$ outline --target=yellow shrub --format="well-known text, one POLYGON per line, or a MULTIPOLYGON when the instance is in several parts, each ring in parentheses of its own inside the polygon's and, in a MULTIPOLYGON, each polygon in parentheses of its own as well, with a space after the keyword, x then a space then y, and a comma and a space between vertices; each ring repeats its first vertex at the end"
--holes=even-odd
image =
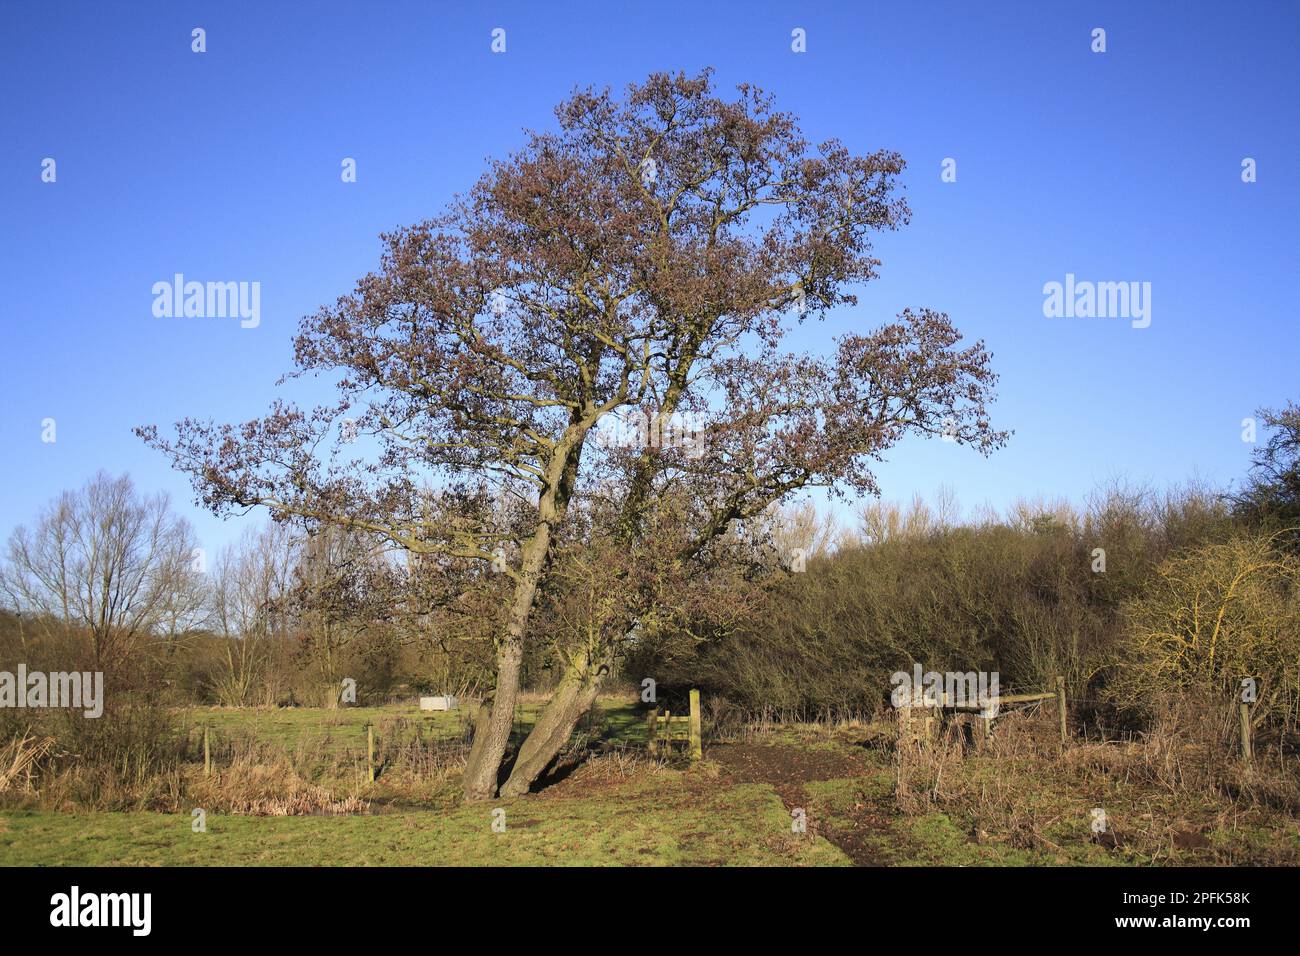
POLYGON ((1243 679, 1254 679, 1258 695, 1254 721, 1294 732, 1300 707, 1300 559, 1276 548, 1277 536, 1242 536, 1182 553, 1163 562, 1141 594, 1124 606, 1130 640, 1119 664, 1115 686, 1124 701, 1149 711, 1172 695, 1187 692, 1233 705, 1241 698, 1243 679))

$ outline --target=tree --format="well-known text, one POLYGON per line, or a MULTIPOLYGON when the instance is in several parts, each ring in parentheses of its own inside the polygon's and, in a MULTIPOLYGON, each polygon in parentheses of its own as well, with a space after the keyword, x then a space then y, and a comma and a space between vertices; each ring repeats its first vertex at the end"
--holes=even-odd
MULTIPOLYGON (((532 612, 576 502, 589 496, 605 525, 593 527, 609 554, 623 555, 630 582, 620 599, 624 619, 606 630, 625 637, 653 610, 654 583, 704 561, 730 528, 809 486, 829 486, 840 492, 874 492, 869 463, 909 432, 944 434, 987 451, 1003 441, 984 411, 994 381, 982 343, 958 349, 959 335, 942 313, 910 310, 872 335, 845 334, 828 358, 789 354, 781 345, 789 326, 855 300, 850 288, 876 276, 869 236, 905 223, 909 211, 894 189, 904 161, 891 151, 856 156, 834 139, 811 147, 791 115, 775 110, 769 96, 745 84, 731 101, 717 97, 708 70, 694 78, 656 73, 618 102, 609 92, 579 91, 557 108, 558 130, 530 133, 523 150, 496 163, 438 218, 387 235, 380 270, 360 280, 354 293, 304 320, 295 345, 299 372, 330 374, 338 385, 339 401, 307 411, 278 401, 268 416, 236 427, 186 419, 171 440, 147 426, 139 434, 192 476, 201 502, 218 511, 264 504, 275 516, 370 531, 414 553, 477 560, 505 575, 494 689, 481 709, 463 784, 468 799, 495 794, 511 728, 532 612), (633 444, 594 440, 601 426, 634 412, 662 427, 633 444), (363 439, 323 448, 342 418, 363 439), (631 558, 645 558, 664 573, 635 574, 631 558), (671 547, 649 540, 651 531, 668 533, 671 547)), ((522 792, 560 746, 608 670, 609 641, 594 658, 574 657, 557 692, 518 754, 506 793, 522 792)))
POLYGON ((203 561, 195 549, 171 548, 166 556, 167 566, 160 569, 161 578, 170 583, 160 611, 158 629, 164 644, 167 657, 174 658, 178 650, 209 622, 213 601, 212 584, 203 561))
POLYGON ((195 538, 188 521, 172 513, 167 495, 139 496, 128 476, 113 478, 100 471, 79 490, 65 492, 44 509, 32 530, 20 525, 9 537, 7 563, 0 575, 0 587, 16 609, 59 624, 65 631, 85 633, 95 667, 111 672, 125 663, 141 641, 184 610, 179 597, 193 589, 195 538))
POLYGON ((1283 410, 1261 409, 1257 412, 1263 426, 1271 430, 1268 441, 1254 452, 1250 477, 1245 488, 1233 498, 1234 513, 1242 519, 1268 528, 1291 529, 1286 538, 1294 548, 1300 536, 1296 533, 1300 528, 1300 405, 1289 403, 1283 410))
MULTIPOLYGON (((224 548, 218 558, 213 576, 211 617, 223 641, 224 661, 211 680, 212 690, 221 703, 231 706, 242 706, 251 703, 255 689, 267 678, 265 672, 274 640, 285 640, 287 629, 286 597, 293 586, 293 566, 301 545, 288 525, 271 523, 261 529, 247 529, 240 540, 224 548)), ((263 700, 273 704, 274 695, 265 694, 263 700)))

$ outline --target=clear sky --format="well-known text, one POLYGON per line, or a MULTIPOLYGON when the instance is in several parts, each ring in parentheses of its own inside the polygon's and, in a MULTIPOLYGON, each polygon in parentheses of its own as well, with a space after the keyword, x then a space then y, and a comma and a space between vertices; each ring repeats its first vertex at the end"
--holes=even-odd
POLYGON ((291 363, 291 337, 300 316, 345 292, 378 261, 378 233, 431 215, 496 157, 521 144, 521 128, 551 125, 551 108, 577 85, 624 87, 653 71, 716 68, 720 87, 757 83, 802 119, 809 138, 838 137, 856 151, 901 151, 913 224, 878 242, 882 278, 866 287, 859 304, 799 333, 795 346, 818 351, 838 332, 871 328, 907 306, 944 309, 968 336, 985 338, 1001 378, 995 423, 1016 430, 1010 446, 987 460, 954 444, 906 442, 879 471, 886 498, 904 499, 948 485, 967 506, 1039 495, 1076 499, 1115 475, 1164 486, 1195 476, 1223 484, 1243 474, 1250 454, 1240 423, 1258 407, 1300 397, 1300 332, 1293 299, 1300 258, 1300 3, 955 3, 574 2, 480 3, 80 2, 7 0, 0 13, 0 271, 5 295, 0 536, 100 468, 130 472, 143 490, 167 489, 213 549, 240 531, 193 508, 188 484, 129 430, 190 415, 235 421, 261 414, 291 363), (195 280, 261 282, 261 325, 241 329, 238 319, 154 317, 152 286, 178 273, 195 280), (1150 282, 1150 327, 1135 329, 1127 318, 1045 318, 1043 286, 1070 273, 1080 280, 1150 282), (343 158, 356 159, 357 182, 341 182, 343 158), (206 29, 206 53, 191 52, 193 28, 206 29), (1245 157, 1257 161, 1257 182, 1241 181, 1245 157), (505 29, 506 52, 492 53, 492 29, 505 29), (42 442, 42 420, 56 420, 56 442, 42 442), (1106 52, 1092 53, 1094 28, 1106 30, 1106 52), (806 53, 791 50, 794 29, 806 30, 806 53), (55 159, 56 182, 42 182, 43 159, 55 159), (940 181, 946 158, 956 160, 956 182, 940 181))

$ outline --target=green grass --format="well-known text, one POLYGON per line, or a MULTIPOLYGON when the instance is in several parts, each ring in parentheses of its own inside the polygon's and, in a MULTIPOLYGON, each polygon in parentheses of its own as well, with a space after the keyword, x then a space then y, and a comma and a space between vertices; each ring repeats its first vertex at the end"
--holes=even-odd
MULTIPOLYGON (((687 770, 632 763, 616 753, 535 796, 470 806, 460 804, 455 770, 444 776, 385 762, 385 744, 398 745, 418 730, 425 739, 463 740, 464 714, 393 708, 186 710, 183 727, 213 727, 218 785, 235 742, 249 739, 284 753, 305 779, 339 796, 355 794, 371 801, 372 812, 353 816, 264 817, 207 813, 207 833, 192 833, 188 803, 177 813, 61 813, 25 809, 0 812, 0 865, 846 865, 852 860, 874 864, 963 866, 1100 865, 1291 862, 1300 858, 1300 819, 1257 807, 1231 807, 1219 799, 1165 791, 1125 775, 1070 772, 1054 760, 973 755, 946 768, 942 800, 905 815, 894 800, 894 758, 872 727, 837 734, 823 727, 779 727, 756 742, 797 747, 815 765, 842 773, 821 751, 841 748, 856 768, 851 779, 805 780, 791 792, 787 776, 774 785, 733 783, 709 758, 687 770), (815 834, 795 835, 776 787, 806 808, 815 834), (377 728, 381 773, 375 783, 365 783, 365 726, 377 728), (1117 840, 1105 846, 1090 830, 1090 807, 1104 807, 1117 840), (492 831, 492 810, 505 810, 506 832, 492 831)), ((642 712, 629 701, 607 697, 581 732, 639 751, 646 732, 642 712)), ((525 705, 515 728, 521 735, 535 721, 539 706, 525 705)), ((202 774, 192 761, 185 773, 202 774)))
MULTIPOLYGON (((729 785, 713 779, 703 765, 687 772, 669 770, 599 778, 590 783, 517 800, 465 806, 447 789, 421 790, 418 801, 386 802, 385 778, 364 789, 375 813, 349 816, 263 817, 207 813, 205 833, 192 833, 189 813, 62 813, 28 810, 0 812, 0 863, 11 865, 558 865, 847 865, 848 858, 824 839, 790 833, 790 817, 772 788, 762 785, 729 785), (493 809, 505 810, 505 832, 492 831, 493 809)), ((296 751, 349 757, 364 754, 366 725, 373 724, 381 743, 387 735, 411 735, 417 725, 426 739, 463 737, 463 712, 422 712, 412 705, 375 708, 193 709, 178 715, 193 734, 208 724, 218 753, 235 740, 252 738, 293 755, 296 751)), ((626 699, 602 699, 585 731, 600 740, 637 745, 646 739, 642 712, 626 699)), ((531 727, 541 706, 525 704, 515 726, 521 734, 531 727)))
POLYGON ((690 774, 662 773, 601 789, 597 799, 540 797, 456 807, 448 811, 409 811, 338 817, 252 817, 208 814, 206 833, 193 833, 188 815, 147 813, 103 813, 67 814, 25 811, 0 813, 0 858, 6 865, 335 865, 356 866, 413 865, 846 865, 846 857, 823 839, 791 834, 788 815, 769 787, 704 785, 690 774), (493 811, 505 810, 505 832, 492 831, 493 811))
MULTIPOLYGON (((315 749, 321 747, 335 752, 364 751, 367 725, 374 724, 376 734, 381 736, 400 723, 411 734, 417 725, 427 739, 455 740, 465 736, 466 710, 423 712, 415 705, 388 705, 381 707, 306 708, 196 708, 178 712, 179 724, 197 735, 205 724, 210 728, 215 745, 225 738, 252 736, 264 742, 277 744, 290 754, 297 748, 315 749)), ((601 739, 631 742, 644 740, 646 731, 639 711, 633 703, 617 698, 603 698, 597 703, 593 716, 601 739)), ((528 703, 520 706, 515 725, 517 735, 526 733, 532 726, 541 710, 541 703, 528 703)))
POLYGON ((214 748, 247 736, 278 747, 291 754, 297 749, 322 750, 335 753, 365 752, 367 725, 373 724, 377 735, 388 734, 399 722, 406 722, 412 734, 417 725, 428 739, 454 740, 464 734, 462 712, 422 712, 414 706, 329 708, 298 708, 196 709, 182 712, 177 719, 196 736, 205 725, 209 727, 214 748))

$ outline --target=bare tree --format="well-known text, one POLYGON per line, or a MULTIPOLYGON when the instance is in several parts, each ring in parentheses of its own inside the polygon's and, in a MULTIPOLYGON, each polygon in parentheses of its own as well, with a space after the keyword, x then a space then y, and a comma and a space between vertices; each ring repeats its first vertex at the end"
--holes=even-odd
POLYGON ((172 512, 166 495, 139 496, 128 476, 113 478, 100 471, 78 491, 65 492, 47 506, 31 529, 20 525, 9 538, 6 564, 0 575, 0 585, 19 611, 56 622, 69 631, 84 634, 95 665, 107 671, 122 666, 143 638, 155 632, 171 612, 180 612, 176 600, 179 582, 189 580, 196 544, 190 523, 172 512))
POLYGON ((253 702, 255 693, 267 676, 265 672, 273 641, 286 639, 287 625, 283 604, 293 585, 293 569, 299 543, 290 526, 272 523, 260 529, 247 529, 238 542, 227 546, 218 557, 213 573, 211 614, 214 625, 225 641, 223 666, 213 679, 213 690, 221 702, 235 707, 253 702))
POLYGON ((1290 402, 1282 409, 1259 409, 1256 413, 1262 426, 1269 430, 1268 441, 1253 452, 1250 476, 1244 487, 1230 497, 1234 510, 1239 517, 1269 529, 1280 528, 1290 529, 1283 538, 1294 551, 1300 548, 1300 501, 1300 403, 1290 402))
POLYGON ((814 557, 823 557, 832 552, 839 529, 833 512, 820 513, 812 501, 806 500, 784 508, 773 508, 769 510, 770 533, 772 541, 782 564, 794 570, 803 570, 804 562, 814 557))
POLYGON ((302 650, 311 666, 321 700, 326 707, 336 707, 340 701, 343 658, 350 644, 362 634, 388 625, 396 615, 403 573, 392 560, 380 536, 346 527, 325 524, 313 529, 301 542, 295 557, 292 585, 283 604, 297 624, 302 650))
POLYGON ((159 614, 158 630, 168 657, 174 657, 193 633, 209 624, 212 607, 212 581, 208 572, 206 556, 201 550, 196 548, 187 553, 179 548, 169 550, 165 558, 166 564, 160 571, 161 578, 170 583, 159 614))
MULTIPOLYGON (((478 560, 506 575, 494 690, 480 714, 463 784, 468 799, 494 795, 514 718, 531 613, 578 496, 605 492, 608 554, 643 556, 650 527, 671 536, 663 573, 628 574, 622 621, 605 630, 625 636, 650 614, 672 567, 704 566, 716 538, 805 487, 874 492, 869 462, 910 432, 940 434, 987 450, 1002 442, 984 412, 994 378, 981 343, 957 349, 960 336, 941 313, 909 311, 870 335, 843 335, 827 358, 790 354, 781 345, 789 326, 855 299, 849 290, 877 274, 869 236, 907 221, 908 207, 893 193, 903 159, 888 151, 858 157, 834 140, 813 147, 767 94, 744 84, 732 101, 715 96, 708 70, 696 78, 655 74, 618 102, 609 92, 579 91, 557 108, 558 132, 531 134, 521 152, 496 164, 442 216, 388 236, 381 267, 337 303, 304 320, 295 351, 300 371, 332 375, 341 400, 307 412, 278 402, 267 417, 237 426, 186 420, 171 441, 146 426, 139 434, 192 476, 201 501, 218 512, 264 504, 275 516, 375 533, 412 552, 478 560), (603 420, 634 408, 676 428, 698 428, 705 454, 657 440, 635 448, 598 448, 591 438, 603 420), (327 444, 345 416, 377 451, 364 461, 347 443, 327 444)), ((572 655, 559 691, 520 752, 507 792, 522 792, 557 752, 608 671, 609 641, 597 655, 572 655)))

